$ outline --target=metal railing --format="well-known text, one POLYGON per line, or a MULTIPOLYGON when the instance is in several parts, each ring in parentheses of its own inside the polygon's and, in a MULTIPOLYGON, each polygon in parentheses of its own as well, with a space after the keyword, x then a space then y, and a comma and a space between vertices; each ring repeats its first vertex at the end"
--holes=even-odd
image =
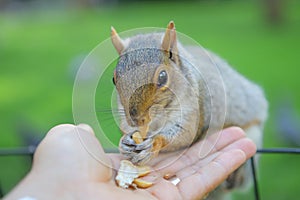
MULTIPOLYGON (((257 154, 296 154, 300 155, 300 148, 264 148, 262 149, 258 149, 256 153, 257 154)), ((256 170, 255 160, 254 157, 251 157, 250 162, 251 160, 251 165, 253 181, 253 186, 254 190, 255 200, 260 200, 261 198, 260 199, 259 187, 257 179, 256 170)))
MULTIPOLYGON (((0 156, 29 156, 32 158, 36 148, 36 146, 27 146, 27 147, 7 148, 0 148, 0 156)), ((300 148, 264 148, 262 149, 258 149, 256 153, 257 154, 293 154, 300 155, 300 148)), ((253 182, 253 188, 254 192, 255 200, 260 200, 259 183, 257 177, 255 161, 254 157, 250 158, 252 172, 253 182)), ((4 196, 3 191, 0 183, 0 198, 4 196)), ((107 150, 104 152, 111 152, 111 150, 107 150)))

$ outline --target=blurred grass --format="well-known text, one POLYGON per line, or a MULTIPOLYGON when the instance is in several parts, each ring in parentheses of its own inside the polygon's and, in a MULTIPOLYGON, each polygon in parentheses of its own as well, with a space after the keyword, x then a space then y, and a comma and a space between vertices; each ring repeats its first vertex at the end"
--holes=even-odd
MULTIPOLYGON (((98 43, 108 38, 110 25, 114 25, 119 32, 133 28, 150 26, 164 27, 171 19, 175 21, 177 30, 193 38, 205 47, 214 51, 226 59, 240 72, 263 87, 270 104, 270 116, 266 127, 264 143, 266 147, 276 147, 286 145, 277 138, 274 118, 276 111, 276 107, 283 98, 290 97, 294 103, 300 102, 299 86, 300 48, 300 1, 289 1, 285 4, 284 21, 280 26, 271 26, 264 21, 264 15, 261 3, 257 1, 195 1, 187 3, 173 2, 151 4, 138 2, 114 7, 87 9, 79 9, 71 8, 67 9, 35 10, 16 12, 0 12, 0 94, 1 132, 0 147, 12 147, 22 145, 17 129, 20 123, 28 123, 43 136, 54 125, 62 123, 72 123, 72 92, 74 73, 74 68, 81 63, 76 63, 81 57, 88 54, 98 43)), ((295 199, 299 197, 299 179, 300 157, 283 155, 262 155, 260 165, 260 186, 262 199, 295 199)), ((29 163, 24 158, 16 157, 0 157, 0 183, 6 193, 22 178, 29 168, 29 163)), ((115 132, 115 127, 109 128, 108 120, 107 131, 115 132)), ((116 132, 112 139, 116 140, 119 136, 116 132)), ((300 103, 294 108, 300 112, 300 103)), ((107 78, 111 83, 111 76, 107 78)))

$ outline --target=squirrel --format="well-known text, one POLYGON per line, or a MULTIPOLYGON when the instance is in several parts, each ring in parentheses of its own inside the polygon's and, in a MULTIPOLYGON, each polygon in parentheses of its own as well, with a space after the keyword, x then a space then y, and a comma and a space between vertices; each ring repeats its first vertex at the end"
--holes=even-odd
MULTIPOLYGON (((121 39, 113 27, 111 29, 111 39, 114 46, 119 55, 118 62, 114 71, 113 80, 117 91, 118 109, 124 113, 120 115, 120 128, 123 134, 119 146, 120 152, 135 164, 144 165, 161 152, 171 152, 187 148, 195 142, 205 137, 209 130, 216 131, 220 129, 232 126, 240 126, 259 148, 262 144, 262 135, 264 123, 267 117, 268 104, 261 88, 247 79, 230 67, 228 63, 213 53, 198 46, 183 46, 178 40, 174 22, 170 21, 164 33, 155 33, 139 34, 126 39, 121 39), (144 140, 139 144, 131 137, 138 131, 144 140)), ((229 183, 228 189, 233 185, 237 183, 229 183)))

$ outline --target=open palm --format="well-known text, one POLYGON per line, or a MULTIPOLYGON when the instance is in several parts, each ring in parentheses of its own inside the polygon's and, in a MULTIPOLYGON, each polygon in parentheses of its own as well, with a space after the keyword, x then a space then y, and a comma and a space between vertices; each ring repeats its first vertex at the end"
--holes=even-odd
POLYGON ((36 199, 150 199, 197 199, 203 197, 213 190, 228 177, 228 175, 240 166, 255 153, 256 148, 253 142, 247 138, 242 130, 234 127, 223 130, 221 133, 217 133, 195 144, 186 151, 163 155, 152 161, 151 165, 153 169, 152 173, 144 178, 154 182, 153 186, 147 189, 127 190, 117 187, 114 178, 120 162, 122 158, 120 154, 106 154, 97 139, 94 135, 92 129, 88 125, 82 124, 77 126, 64 124, 57 126, 51 129, 38 147, 34 157, 33 167, 27 175, 4 199, 17 199, 23 197, 30 197, 36 199), (175 185, 170 181, 164 178, 166 175, 170 177, 175 176, 181 181, 175 185))

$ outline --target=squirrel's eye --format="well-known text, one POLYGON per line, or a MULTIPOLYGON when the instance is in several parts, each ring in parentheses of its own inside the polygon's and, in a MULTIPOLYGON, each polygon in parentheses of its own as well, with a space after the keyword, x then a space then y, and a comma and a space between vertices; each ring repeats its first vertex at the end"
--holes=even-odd
POLYGON ((113 84, 116 85, 114 76, 112 79, 113 84))
POLYGON ((158 87, 161 87, 167 83, 168 77, 167 72, 164 70, 162 70, 159 74, 158 78, 158 82, 157 83, 158 87))

